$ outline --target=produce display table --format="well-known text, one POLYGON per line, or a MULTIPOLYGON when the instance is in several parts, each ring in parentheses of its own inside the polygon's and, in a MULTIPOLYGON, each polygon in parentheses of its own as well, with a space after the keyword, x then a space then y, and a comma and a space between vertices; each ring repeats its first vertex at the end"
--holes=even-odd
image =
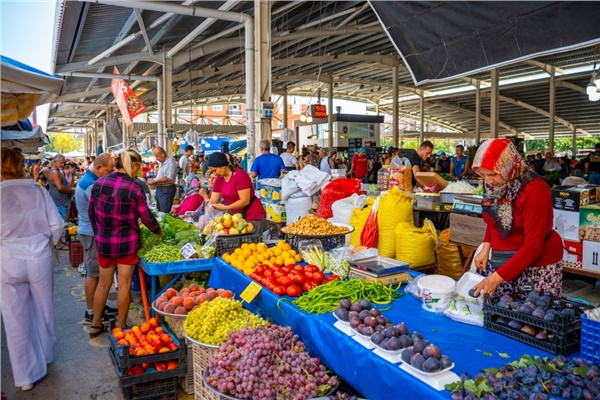
MULTIPOLYGON (((213 269, 215 258, 203 259, 194 259, 165 263, 148 263, 145 259, 141 258, 139 262, 139 265, 142 269, 151 279, 151 303, 161 294, 156 292, 158 284, 158 277, 161 275, 173 274, 175 275, 163 290, 171 286, 180 278, 182 274, 205 271, 209 271, 213 269)), ((152 309, 152 316, 155 316, 155 311, 152 309)))
MULTIPOLYGON (((344 380, 370 400, 409 399, 449 399, 450 391, 437 391, 399 368, 399 364, 392 364, 373 353, 333 326, 336 320, 332 314, 318 315, 305 313, 288 301, 281 301, 279 310, 277 303, 280 298, 264 287, 250 304, 243 303, 247 309, 277 324, 290 327, 302 340, 311 354, 318 357, 344 380)), ((449 355, 455 364, 453 371, 460 376, 464 372, 469 372, 473 377, 481 368, 496 367, 518 359, 523 354, 544 357, 553 355, 536 348, 482 328, 457 322, 443 316, 423 310, 418 300, 407 294, 392 303, 393 308, 382 313, 394 323, 405 322, 410 330, 420 332, 427 340, 439 346, 443 354, 449 355), (511 358, 501 358, 500 353, 508 354, 511 358)), ((233 291, 237 298, 252 280, 221 259, 217 257, 209 281, 210 287, 222 287, 233 291)))

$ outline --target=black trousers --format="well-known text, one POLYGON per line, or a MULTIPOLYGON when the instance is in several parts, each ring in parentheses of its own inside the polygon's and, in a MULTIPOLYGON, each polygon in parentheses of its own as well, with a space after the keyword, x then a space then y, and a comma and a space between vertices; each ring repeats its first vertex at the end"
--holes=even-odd
POLYGON ((176 193, 176 188, 175 184, 170 186, 157 186, 155 191, 156 205, 158 211, 165 213, 170 213, 176 193))

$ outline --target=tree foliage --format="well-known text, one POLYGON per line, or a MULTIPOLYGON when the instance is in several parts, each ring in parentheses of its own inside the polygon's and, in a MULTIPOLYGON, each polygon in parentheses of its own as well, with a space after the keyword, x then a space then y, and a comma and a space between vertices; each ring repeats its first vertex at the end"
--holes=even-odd
POLYGON ((83 139, 79 139, 75 138, 75 135, 66 133, 52 133, 48 135, 50 143, 44 146, 46 151, 51 152, 55 152, 63 154, 81 149, 83 146, 83 139))

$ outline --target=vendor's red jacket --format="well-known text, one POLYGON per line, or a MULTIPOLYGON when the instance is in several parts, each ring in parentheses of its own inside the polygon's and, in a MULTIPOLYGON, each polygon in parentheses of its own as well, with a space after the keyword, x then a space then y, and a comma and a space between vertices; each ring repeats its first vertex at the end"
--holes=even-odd
POLYGON ((550 189, 544 179, 534 179, 527 184, 519 194, 513 203, 513 228, 511 232, 506 238, 502 238, 492 218, 485 213, 483 218, 487 225, 484 241, 491 243, 492 251, 518 251, 507 263, 497 270, 498 274, 506 281, 511 281, 518 276, 528 267, 539 267, 556 263, 562 259, 563 253, 563 243, 557 232, 552 231, 553 223, 553 212, 550 189))

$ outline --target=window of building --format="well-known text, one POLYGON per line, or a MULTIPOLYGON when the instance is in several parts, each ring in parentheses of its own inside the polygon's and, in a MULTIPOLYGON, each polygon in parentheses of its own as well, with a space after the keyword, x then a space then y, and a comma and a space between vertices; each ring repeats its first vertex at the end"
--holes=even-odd
POLYGON ((223 111, 223 109, 222 105, 212 105, 211 107, 212 111, 223 111))
POLYGON ((228 112, 229 116, 241 116, 242 114, 242 106, 239 104, 230 104, 228 107, 228 112))

